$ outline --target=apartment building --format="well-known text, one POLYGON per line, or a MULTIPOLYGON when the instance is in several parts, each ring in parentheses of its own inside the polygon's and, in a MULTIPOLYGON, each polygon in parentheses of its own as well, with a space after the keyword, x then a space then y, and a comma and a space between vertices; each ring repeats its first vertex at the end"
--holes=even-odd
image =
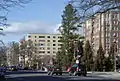
POLYGON ((102 44, 104 51, 105 49, 105 51, 107 55, 110 49, 111 44, 114 43, 115 43, 115 44, 117 48, 117 54, 120 54, 120 11, 116 10, 118 11, 114 10, 115 11, 109 11, 105 13, 96 14, 94 17, 88 20, 87 19, 84 25, 84 35, 87 41, 88 40, 89 40, 93 48, 93 50, 96 56, 97 51, 99 48, 100 43, 102 44))
POLYGON ((37 33, 39 34, 32 33, 31 34, 27 34, 25 37, 25 40, 29 40, 33 41, 34 44, 37 48, 37 50, 35 54, 40 57, 43 58, 45 56, 47 56, 51 58, 55 58, 56 56, 57 51, 58 53, 58 49, 59 51, 62 44, 60 41, 61 35, 57 34, 41 34, 37 33))

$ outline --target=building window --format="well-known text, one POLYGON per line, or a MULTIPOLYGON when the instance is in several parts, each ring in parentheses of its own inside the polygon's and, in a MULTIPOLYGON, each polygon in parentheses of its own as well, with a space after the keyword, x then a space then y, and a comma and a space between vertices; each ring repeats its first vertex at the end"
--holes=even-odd
POLYGON ((45 42, 45 40, 39 40, 39 42, 45 42))
POLYGON ((39 36, 39 38, 45 38, 45 36, 39 36))
POLYGON ((58 36, 58 38, 63 38, 60 36, 58 36))
POLYGON ((58 50, 61 50, 61 48, 58 48, 58 50))
POLYGON ((47 38, 50 38, 50 36, 47 36, 47 38))
POLYGON ((45 46, 45 44, 40 44, 40 46, 45 46))
POLYGON ((47 49, 48 50, 50 50, 49 46, 47 49))
POLYGON ((46 52, 49 53, 50 53, 50 51, 46 52))
POLYGON ((53 40, 53 42, 56 42, 56 40, 53 40))
POLYGON ((31 38, 30 34, 28 37, 29 38, 31 38))
POLYGON ((56 50, 56 48, 53 48, 53 50, 56 50))
POLYGON ((56 38, 54 35, 53 38, 56 38))
POLYGON ((45 48, 44 47, 40 47, 41 50, 45 50, 45 48))
POLYGON ((58 42, 63 42, 60 40, 58 40, 58 42))
POLYGON ((39 51, 39 53, 45 53, 45 51, 39 51))
POLYGON ((58 44, 58 46, 62 46, 62 44, 58 44))
POLYGON ((47 40, 47 42, 50 42, 50 40, 47 40))
POLYGON ((53 44, 53 46, 56 46, 56 44, 53 44))
POLYGON ((37 38, 37 36, 34 37, 37 38))
POLYGON ((50 46, 50 43, 48 43, 47 46, 50 46))
POLYGON ((56 53, 54 50, 53 53, 56 53))

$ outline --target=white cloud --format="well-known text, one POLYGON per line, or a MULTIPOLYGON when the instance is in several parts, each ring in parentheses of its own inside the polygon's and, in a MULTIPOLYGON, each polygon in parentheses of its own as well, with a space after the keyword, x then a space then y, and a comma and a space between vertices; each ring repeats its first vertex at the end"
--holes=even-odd
POLYGON ((50 25, 52 24, 45 23, 38 21, 32 21, 30 22, 23 23, 21 22, 14 22, 10 23, 11 25, 11 26, 4 29, 4 32, 7 34, 21 34, 34 33, 60 33, 57 31, 59 24, 55 25, 50 25))

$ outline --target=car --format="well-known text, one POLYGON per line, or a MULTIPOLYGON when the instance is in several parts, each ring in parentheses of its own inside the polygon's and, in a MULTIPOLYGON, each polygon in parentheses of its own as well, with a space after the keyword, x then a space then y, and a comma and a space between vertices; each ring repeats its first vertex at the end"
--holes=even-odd
POLYGON ((62 75, 62 68, 58 66, 57 67, 53 66, 49 67, 48 71, 48 75, 54 75, 54 74, 58 75, 62 75))
POLYGON ((71 66, 68 72, 70 76, 73 75, 74 75, 77 76, 75 75, 82 76, 80 75, 86 76, 87 74, 86 68, 84 64, 75 64, 71 66))
POLYGON ((5 67, 0 66, 0 71, 5 72, 6 72, 7 68, 5 67))
POLYGON ((0 81, 3 80, 5 80, 5 77, 4 72, 0 67, 0 81))
POLYGON ((18 70, 17 66, 9 66, 8 69, 10 71, 17 71, 18 70))

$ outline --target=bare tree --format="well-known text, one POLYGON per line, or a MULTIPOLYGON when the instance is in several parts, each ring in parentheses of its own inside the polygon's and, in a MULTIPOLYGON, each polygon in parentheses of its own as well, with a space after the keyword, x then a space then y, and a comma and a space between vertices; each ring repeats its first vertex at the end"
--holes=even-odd
POLYGON ((6 24, 7 18, 8 17, 6 17, 11 8, 18 6, 23 7, 23 5, 24 5, 30 2, 32 0, 0 0, 0 13, 2 13, 2 15, 0 15, 0 30, 3 30, 2 26, 3 27, 4 26, 8 26, 7 22, 6 24))
POLYGON ((120 0, 70 0, 70 1, 74 6, 76 8, 79 10, 80 19, 83 20, 86 18, 92 17, 94 15, 98 13, 104 13, 110 10, 115 9, 120 9, 120 0))

